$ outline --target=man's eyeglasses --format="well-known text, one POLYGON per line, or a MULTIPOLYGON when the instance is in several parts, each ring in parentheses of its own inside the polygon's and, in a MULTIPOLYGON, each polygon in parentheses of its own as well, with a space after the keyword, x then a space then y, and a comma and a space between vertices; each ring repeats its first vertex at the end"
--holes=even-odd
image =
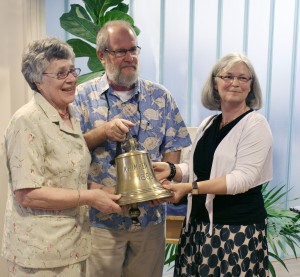
POLYGON ((61 80, 67 78, 70 73, 75 77, 78 77, 81 71, 81 69, 79 68, 71 68, 70 70, 66 71, 61 71, 57 73, 50 73, 44 72, 43 75, 56 75, 52 77, 50 76, 48 77, 59 79, 57 80, 61 80))
POLYGON ((142 47, 136 46, 134 47, 133 47, 129 49, 124 49, 110 50, 106 48, 105 51, 106 52, 111 54, 117 58, 119 58, 124 57, 127 53, 128 51, 132 56, 136 56, 139 55, 141 48, 142 47))
POLYGON ((236 78, 240 83, 244 83, 244 84, 248 82, 253 78, 249 77, 239 76, 227 75, 223 76, 219 75, 220 76, 214 76, 220 78, 225 82, 228 83, 233 83, 234 79, 236 78))

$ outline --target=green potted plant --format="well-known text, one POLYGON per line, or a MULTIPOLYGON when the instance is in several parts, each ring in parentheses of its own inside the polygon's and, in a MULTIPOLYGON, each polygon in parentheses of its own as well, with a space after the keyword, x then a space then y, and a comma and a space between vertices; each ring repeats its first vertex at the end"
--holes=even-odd
POLYGON ((97 34, 100 29, 107 21, 116 20, 126 20, 132 25, 137 35, 141 32, 134 24, 134 22, 131 16, 127 14, 130 6, 122 2, 125 0, 83 0, 84 7, 78 4, 72 4, 69 12, 63 14, 60 18, 60 25, 65 31, 77 37, 67 40, 67 43, 73 47, 76 58, 87 57, 88 59, 87 65, 91 72, 83 75, 79 76, 78 83, 81 83, 87 80, 103 74, 104 69, 96 54, 96 49, 95 47, 97 34))
MULTIPOLYGON (((262 191, 266 209, 268 216, 268 224, 267 237, 269 249, 269 256, 280 262, 284 268, 288 271, 288 269, 283 259, 280 258, 280 250, 283 255, 289 256, 291 250, 296 259, 297 257, 296 249, 300 244, 300 214, 291 210, 282 208, 284 204, 284 200, 283 200, 289 191, 283 191, 285 184, 279 188, 272 188, 271 190, 267 190, 269 182, 263 185, 262 191)), ((175 260, 177 249, 177 244, 167 244, 165 252, 165 265, 170 266, 175 260)), ((271 261, 269 264, 269 270, 273 277, 276 277, 276 273, 271 261)), ((289 201, 297 200, 295 198, 289 201)))

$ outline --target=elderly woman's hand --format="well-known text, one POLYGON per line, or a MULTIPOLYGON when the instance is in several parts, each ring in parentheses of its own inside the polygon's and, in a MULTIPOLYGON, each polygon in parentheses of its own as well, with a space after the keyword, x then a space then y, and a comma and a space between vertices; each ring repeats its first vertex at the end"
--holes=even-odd
POLYGON ((115 194, 116 192, 116 186, 107 186, 97 183, 89 181, 88 184, 88 189, 100 189, 106 192, 106 193, 115 194))
POLYGON ((93 189, 88 191, 86 191, 92 193, 91 200, 89 204, 91 206, 99 210, 104 213, 108 214, 113 213, 121 213, 122 211, 121 207, 115 202, 120 199, 122 195, 117 195, 110 193, 105 192, 103 189, 93 189))

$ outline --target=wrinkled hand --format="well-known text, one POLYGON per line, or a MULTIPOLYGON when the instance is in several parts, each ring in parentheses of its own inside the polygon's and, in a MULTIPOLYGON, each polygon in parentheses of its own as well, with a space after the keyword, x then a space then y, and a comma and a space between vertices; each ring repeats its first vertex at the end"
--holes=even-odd
POLYGON ((105 133, 108 140, 115 141, 124 141, 126 137, 126 135, 129 131, 129 129, 135 126, 135 124, 128 120, 117 118, 106 123, 105 128, 105 133))
POLYGON ((93 183, 92 181, 88 183, 88 188, 91 189, 101 189, 107 193, 114 194, 116 193, 116 186, 107 186, 94 182, 93 183))
POLYGON ((91 181, 89 181, 88 184, 88 189, 103 189, 105 186, 101 184, 91 181))
POLYGON ((89 191, 93 193, 93 200, 91 206, 99 210, 104 213, 108 214, 113 213, 121 213, 122 211, 121 207, 116 203, 114 202, 121 198, 121 194, 117 195, 110 193, 105 192, 104 189, 95 189, 89 191))
POLYGON ((168 163, 164 162, 153 162, 152 165, 154 172, 155 175, 158 181, 163 181, 161 180, 167 179, 167 178, 170 174, 170 167, 168 163))
POLYGON ((111 194, 115 194, 116 192, 116 186, 103 186, 103 188, 100 188, 107 193, 111 194))

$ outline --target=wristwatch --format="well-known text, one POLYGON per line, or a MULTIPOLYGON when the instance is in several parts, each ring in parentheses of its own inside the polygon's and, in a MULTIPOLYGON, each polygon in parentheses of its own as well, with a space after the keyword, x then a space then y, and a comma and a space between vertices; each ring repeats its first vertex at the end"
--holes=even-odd
POLYGON ((199 193, 198 188, 198 184, 195 180, 193 183, 192 181, 192 195, 198 195, 199 193))

